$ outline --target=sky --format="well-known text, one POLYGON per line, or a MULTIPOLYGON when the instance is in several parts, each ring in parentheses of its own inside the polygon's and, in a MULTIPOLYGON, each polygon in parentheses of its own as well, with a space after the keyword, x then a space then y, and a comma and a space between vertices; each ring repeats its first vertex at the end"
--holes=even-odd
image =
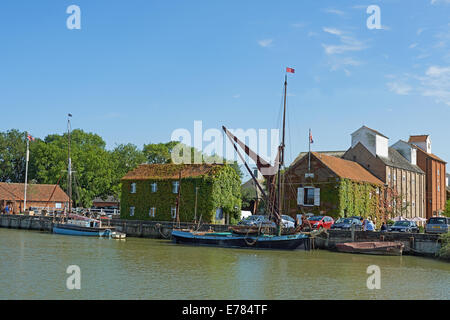
POLYGON ((295 74, 288 74, 286 154, 288 165, 300 152, 308 150, 308 131, 311 127, 314 142, 311 146, 313 151, 349 149, 351 141, 350 134, 363 125, 379 131, 390 138, 390 145, 413 134, 430 134, 432 142, 432 152, 445 160, 450 161, 450 0, 291 1, 233 0, 200 1, 48 0, 39 1, 7 0, 0 2, 0 131, 19 129, 41 138, 52 133, 63 133, 66 129, 67 113, 73 114, 72 127, 99 134, 106 142, 109 150, 122 143, 132 143, 141 148, 144 144, 170 141, 173 130, 184 128, 193 133, 194 121, 202 121, 202 128, 266 129, 279 128, 285 67, 295 68, 295 74), (67 22, 73 12, 65 12, 71 4, 80 7, 80 29, 68 29, 67 22), (366 10, 372 4, 380 8, 380 27, 369 29, 367 20, 373 15, 366 10))

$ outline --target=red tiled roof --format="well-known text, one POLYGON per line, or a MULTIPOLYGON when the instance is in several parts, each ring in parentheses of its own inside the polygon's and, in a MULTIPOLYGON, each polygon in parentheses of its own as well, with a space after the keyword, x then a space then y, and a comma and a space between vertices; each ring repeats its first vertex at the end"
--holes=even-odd
POLYGON ((431 153, 428 153, 421 149, 422 148, 418 148, 416 149, 423 153, 429 157, 433 159, 441 162, 445 163, 447 162, 441 159, 435 155, 431 153))
POLYGON ((414 135, 409 137, 409 141, 407 142, 425 142, 427 140, 428 136, 429 135, 414 135))
POLYGON ((121 180, 138 180, 161 179, 178 179, 180 171, 182 172, 182 178, 190 177, 194 177, 204 175, 213 175, 218 171, 216 170, 224 165, 218 164, 186 164, 182 165, 170 164, 141 164, 135 169, 127 173, 121 180))
POLYGON ((383 182, 374 176, 368 171, 359 164, 357 162, 346 160, 339 158, 322 154, 316 152, 312 152, 312 156, 313 155, 337 175, 342 178, 349 179, 355 181, 366 182, 379 185, 383 185, 383 182))
MULTIPOLYGON (((27 201, 37 201, 64 202, 68 202, 69 198, 59 185, 41 184, 27 184, 27 201)), ((24 200, 24 183, 6 183, 0 182, 0 200, 20 201, 24 200)))

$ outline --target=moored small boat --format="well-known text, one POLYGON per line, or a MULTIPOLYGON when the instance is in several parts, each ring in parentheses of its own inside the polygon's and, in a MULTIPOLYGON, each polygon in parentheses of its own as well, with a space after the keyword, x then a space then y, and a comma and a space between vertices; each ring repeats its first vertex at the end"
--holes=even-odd
POLYGON ((54 224, 53 229, 53 233, 66 235, 87 236, 95 236, 99 237, 104 236, 110 236, 115 227, 107 226, 102 226, 101 222, 102 221, 74 214, 70 214, 67 222, 54 224))
POLYGON ((342 243, 336 244, 337 250, 341 252, 354 253, 372 254, 379 255, 391 255, 398 256, 402 255, 402 252, 405 245, 401 242, 385 242, 376 241, 372 242, 352 242, 342 243))
POLYGON ((111 236, 112 239, 124 239, 126 238, 126 234, 124 233, 119 232, 115 231, 112 231, 110 236, 111 236))

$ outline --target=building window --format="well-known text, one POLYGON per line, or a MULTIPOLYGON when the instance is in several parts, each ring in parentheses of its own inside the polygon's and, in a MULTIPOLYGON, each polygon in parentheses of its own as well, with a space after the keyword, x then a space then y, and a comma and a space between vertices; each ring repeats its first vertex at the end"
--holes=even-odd
POLYGON ((438 168, 437 170, 437 176, 441 175, 440 174, 440 170, 438 168))
POLYGON ((179 182, 177 181, 173 181, 175 182, 172 182, 173 187, 172 190, 173 193, 178 193, 179 187, 179 182))
POLYGON ((154 193, 157 191, 157 183, 152 183, 151 186, 151 192, 154 193))
POLYGON ((390 183, 391 178, 391 174, 389 171, 388 176, 388 180, 390 183))
POLYGON ((171 208, 171 216, 174 220, 176 217, 177 208, 173 206, 171 208))
POLYGON ((412 201, 412 207, 415 208, 415 201, 412 201))
POLYGON ((156 210, 157 209, 153 207, 151 209, 150 207, 149 213, 150 218, 151 217, 155 217, 156 210))
POLYGON ((437 186, 437 191, 440 192, 440 185, 437 186))
POLYGON ((56 203, 55 206, 56 209, 61 209, 62 208, 62 204, 60 203, 56 203))
POLYGON ((135 207, 130 207, 130 216, 134 216, 135 211, 135 207))
POLYGON ((406 176, 404 173, 402 176, 402 181, 406 181, 406 176))
POLYGON ((396 181, 396 173, 394 172, 393 176, 393 180, 396 181))
POLYGON ((304 204, 307 205, 314 205, 314 188, 305 188, 304 197, 304 204))
POLYGON ((297 201, 298 205, 311 206, 320 206, 320 188, 306 187, 304 188, 298 188, 298 190, 297 201))
POLYGON ((132 183, 131 186, 131 193, 136 193, 136 183, 132 183))

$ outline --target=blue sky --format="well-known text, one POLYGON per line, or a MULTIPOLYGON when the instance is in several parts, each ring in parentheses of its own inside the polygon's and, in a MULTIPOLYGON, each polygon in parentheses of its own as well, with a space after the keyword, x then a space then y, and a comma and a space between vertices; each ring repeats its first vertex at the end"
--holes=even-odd
POLYGON ((314 139, 313 150, 346 150, 350 144, 350 134, 364 124, 388 136, 391 144, 412 134, 431 134, 433 153, 450 161, 450 0, 332 1, 222 1, 128 1, 72 0, 34 1, 10 0, 0 2, 0 84, 1 132, 15 127, 42 138, 51 133, 62 133, 66 128, 66 114, 73 113, 72 127, 100 134, 111 148, 120 143, 133 143, 140 147, 145 143, 168 142, 174 129, 183 128, 193 131, 194 120, 203 120, 203 128, 278 128, 285 66, 295 68, 296 73, 289 76, 287 155, 288 163, 300 152, 308 149, 308 128, 312 129, 314 139), (81 8, 81 30, 68 30, 66 8, 73 3, 81 8), (368 29, 366 8, 373 4, 380 6, 382 29, 368 29))

